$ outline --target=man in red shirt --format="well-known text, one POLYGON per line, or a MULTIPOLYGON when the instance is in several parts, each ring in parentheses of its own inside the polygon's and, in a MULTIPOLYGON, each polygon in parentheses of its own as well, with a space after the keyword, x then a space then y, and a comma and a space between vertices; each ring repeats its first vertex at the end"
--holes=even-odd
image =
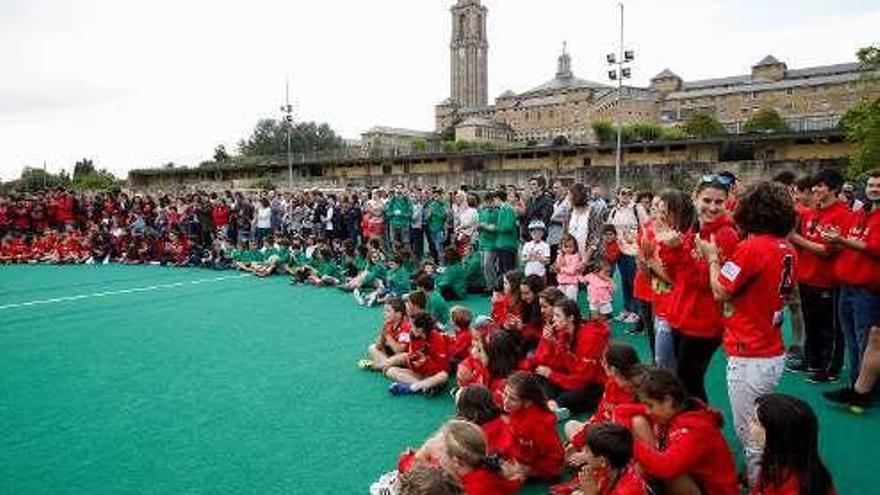
POLYGON ((842 232, 850 221, 851 211, 836 198, 845 179, 838 170, 824 168, 814 178, 812 208, 805 211, 800 220, 799 231, 792 236, 792 241, 799 250, 800 262, 798 277, 806 335, 804 353, 809 380, 818 383, 836 381, 842 368, 844 352, 844 341, 835 316, 835 304, 839 282, 834 278, 833 267, 840 247, 827 241, 822 234, 826 232, 842 232))
POLYGON ((837 309, 841 332, 845 338, 850 364, 850 377, 849 386, 853 385, 857 379, 871 326, 880 322, 880 168, 869 172, 865 191, 867 202, 859 211, 853 213, 847 228, 843 230, 828 230, 823 232, 823 239, 832 245, 841 247, 841 253, 836 257, 834 267, 834 276, 841 283, 837 309))
POLYGON ((749 430, 749 420, 754 410, 756 398, 775 391, 784 369, 784 348, 781 329, 784 299, 793 292, 798 266, 797 253, 786 238, 797 224, 794 202, 787 188, 779 183, 761 182, 748 189, 741 197, 734 219, 746 236, 736 248, 731 258, 721 265, 718 248, 714 242, 696 241, 710 267, 710 283, 716 298, 724 303, 723 316, 724 326, 723 347, 728 355, 727 382, 736 433, 744 449, 746 470, 751 487, 757 480, 761 451, 753 442, 749 430))

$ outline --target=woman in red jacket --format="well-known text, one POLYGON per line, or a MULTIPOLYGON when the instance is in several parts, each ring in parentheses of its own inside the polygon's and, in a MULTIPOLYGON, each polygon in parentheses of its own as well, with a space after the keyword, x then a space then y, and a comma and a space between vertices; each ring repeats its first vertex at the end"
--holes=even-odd
POLYGON ((757 407, 749 426, 750 434, 755 444, 762 448, 759 479, 750 495, 832 495, 834 491, 833 481, 818 452, 818 423, 815 414, 807 403, 797 398, 781 394, 768 394, 757 399, 756 403, 757 407))
POLYGON ((485 435, 478 425, 467 421, 457 420, 451 420, 441 429, 440 436, 442 443, 441 465, 459 479, 466 495, 511 495, 517 491, 521 485, 520 481, 509 480, 502 475, 500 465, 493 459, 487 456, 487 443, 485 435))
POLYGON ((635 417, 632 422, 632 427, 637 437, 634 447, 634 456, 646 475, 663 481, 665 495, 687 494, 720 495, 734 495, 739 493, 736 469, 733 455, 721 431, 723 419, 720 413, 707 407, 700 401, 690 397, 681 380, 672 371, 661 369, 647 369, 638 387, 638 396, 645 405, 650 419, 656 426, 656 439, 643 437, 639 432, 645 430, 636 424, 644 421, 644 417, 635 417))
POLYGON ((601 397, 605 380, 605 376, 601 362, 603 354, 609 342, 610 328, 606 322, 601 320, 583 321, 577 303, 567 298, 557 302, 554 308, 553 326, 556 334, 551 345, 553 349, 549 354, 553 358, 536 366, 534 372, 549 382, 548 391, 558 408, 578 413, 593 409, 601 397))
POLYGON ((511 428, 503 414, 502 410, 496 403, 492 392, 486 387, 479 385, 474 385, 460 389, 455 395, 455 416, 459 419, 467 420, 479 425, 486 437, 487 445, 487 455, 497 458, 501 462, 508 462, 516 459, 516 445, 511 428))
POLYGON ((715 351, 719 348, 723 332, 722 305, 715 299, 709 279, 709 265, 696 245, 697 240, 709 241, 714 238, 719 250, 719 255, 724 261, 730 258, 738 242, 738 235, 733 222, 724 207, 728 197, 729 182, 724 182, 719 176, 705 176, 697 188, 694 197, 698 230, 694 232, 658 231, 657 237, 661 239, 661 258, 673 279, 673 292, 668 317, 675 336, 677 371, 691 395, 708 402, 704 381, 704 377, 715 351))
POLYGON ((508 423, 513 433, 516 447, 516 466, 514 470, 521 478, 536 478, 548 481, 558 478, 562 471, 564 460, 564 451, 556 429, 556 416, 549 410, 543 388, 536 375, 525 372, 517 372, 508 378, 504 391, 504 409, 508 415, 508 423))

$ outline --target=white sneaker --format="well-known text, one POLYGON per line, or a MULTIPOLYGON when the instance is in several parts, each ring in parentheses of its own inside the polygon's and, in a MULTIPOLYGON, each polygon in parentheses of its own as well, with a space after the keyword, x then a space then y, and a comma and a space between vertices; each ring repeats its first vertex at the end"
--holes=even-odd
POLYGON ((628 313, 627 318, 623 320, 626 323, 638 323, 640 319, 640 317, 635 313, 628 313))
POLYGON ((627 317, 628 319, 629 313, 626 311, 622 311, 614 317, 614 321, 622 322, 626 322, 627 317))
POLYGON ((353 296, 358 303, 358 304, 362 306, 365 305, 365 301, 359 289, 354 289, 353 294, 353 296))

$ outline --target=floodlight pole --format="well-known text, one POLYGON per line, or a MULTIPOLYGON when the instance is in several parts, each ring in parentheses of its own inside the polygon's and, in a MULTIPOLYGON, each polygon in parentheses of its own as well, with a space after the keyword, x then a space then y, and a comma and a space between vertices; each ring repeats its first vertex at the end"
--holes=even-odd
POLYGON ((289 78, 286 79, 285 101, 285 105, 281 107, 282 112, 285 114, 284 119, 286 126, 286 141, 288 173, 288 190, 293 190, 293 166, 291 148, 291 133, 293 120, 292 111, 292 106, 289 99, 289 78))
POLYGON ((616 141, 615 168, 615 191, 619 191, 621 179, 622 143, 622 118, 621 101, 623 73, 622 69, 624 61, 624 6, 622 2, 619 3, 620 11, 620 36, 617 78, 618 85, 616 103, 616 128, 617 132, 616 141))

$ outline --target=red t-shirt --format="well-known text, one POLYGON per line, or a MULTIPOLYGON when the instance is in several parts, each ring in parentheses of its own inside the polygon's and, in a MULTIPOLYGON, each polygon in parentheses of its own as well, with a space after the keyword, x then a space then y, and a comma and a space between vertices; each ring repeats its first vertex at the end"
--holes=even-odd
POLYGON ((865 243, 867 248, 863 251, 856 250, 844 247, 835 260, 834 267, 835 279, 842 284, 866 288, 880 292, 880 208, 875 208, 871 211, 861 210, 853 214, 848 230, 842 231, 841 236, 857 239, 865 243))
POLYGON ((521 486, 521 483, 504 478, 500 473, 484 468, 477 468, 461 476, 460 480, 463 488, 466 495, 511 495, 517 492, 521 486))
MULTIPOLYGON (((653 302, 654 294, 652 287, 652 278, 650 272, 644 269, 639 265, 636 272, 633 285, 634 297, 642 301, 649 302, 653 302)), ((656 248, 654 221, 649 219, 644 223, 638 233, 637 240, 637 244, 639 247, 639 256, 643 258, 642 244, 646 242, 653 244, 656 248)))
POLYGON ((455 333, 451 335, 447 335, 450 357, 457 358, 459 362, 464 360, 469 356, 472 339, 471 330, 466 327, 464 328, 456 328, 455 333))
POLYGON ((574 343, 568 343, 561 340, 556 340, 555 362, 547 365, 551 370, 548 380, 555 385, 565 390, 578 390, 591 383, 603 384, 605 380, 605 374, 601 363, 603 355, 609 343, 610 327, 606 322, 597 320, 590 320, 583 323, 578 331, 574 343))
MULTIPOLYGON (((836 201, 825 209, 814 208, 803 211, 799 232, 802 237, 812 242, 827 246, 826 242, 822 239, 820 231, 834 228, 841 232, 845 231, 852 213, 844 204, 836 201)), ((832 272, 836 254, 825 258, 805 249, 799 249, 799 265, 797 277, 800 282, 814 287, 831 288, 838 284, 832 272)))
POLYGON ((221 204, 213 207, 212 212, 212 217, 215 228, 220 228, 224 227, 228 224, 229 216, 229 208, 226 206, 221 204))
POLYGON ((510 426, 502 415, 480 426, 486 436, 487 444, 487 454, 492 455, 498 454, 505 460, 515 459, 516 454, 516 443, 510 426))
POLYGON ((728 356, 753 357, 775 357, 783 354, 784 348, 781 332, 783 297, 790 293, 796 280, 799 256, 787 240, 769 235, 757 235, 749 237, 740 243, 730 260, 722 266, 717 280, 731 296, 724 306, 724 329, 723 345, 728 356))
POLYGON ((434 375, 442 371, 448 371, 449 367, 449 358, 446 338, 439 330, 433 330, 427 338, 411 338, 409 342, 407 360, 409 369, 418 374, 426 377, 434 375))

